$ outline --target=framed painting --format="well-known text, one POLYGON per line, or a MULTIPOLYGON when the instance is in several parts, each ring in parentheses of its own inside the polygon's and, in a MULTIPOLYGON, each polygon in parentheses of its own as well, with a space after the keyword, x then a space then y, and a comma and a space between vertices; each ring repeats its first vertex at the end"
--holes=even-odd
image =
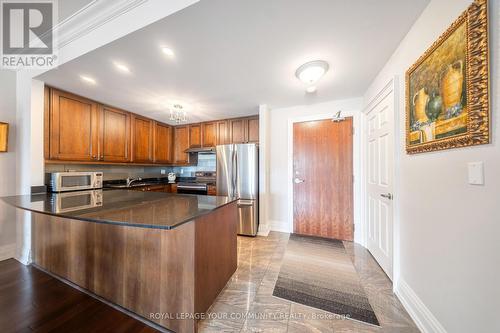
POLYGON ((0 122, 0 152, 7 152, 8 150, 8 143, 9 125, 6 123, 0 122))
POLYGON ((406 151, 410 154, 490 143, 489 66, 488 25, 487 0, 476 0, 424 54, 406 73, 406 151))

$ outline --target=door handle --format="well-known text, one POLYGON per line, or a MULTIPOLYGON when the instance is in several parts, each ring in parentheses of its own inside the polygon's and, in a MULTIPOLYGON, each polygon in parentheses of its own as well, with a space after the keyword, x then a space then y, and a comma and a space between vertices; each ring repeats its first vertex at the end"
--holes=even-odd
POLYGON ((296 184, 304 183, 305 181, 305 180, 297 178, 295 178, 294 181, 295 185, 296 184))
POLYGON ((392 193, 389 193, 385 194, 380 194, 380 196, 390 200, 394 199, 393 198, 393 197, 392 193))

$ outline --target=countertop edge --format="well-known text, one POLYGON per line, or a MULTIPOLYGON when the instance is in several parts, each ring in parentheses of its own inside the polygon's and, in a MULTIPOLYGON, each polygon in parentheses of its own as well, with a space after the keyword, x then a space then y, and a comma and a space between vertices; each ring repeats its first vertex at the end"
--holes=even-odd
POLYGON ((184 220, 172 226, 151 225, 141 224, 130 222, 117 222, 113 221, 99 220, 88 218, 75 216, 71 216, 59 214, 53 214, 23 207, 16 205, 5 200, 10 197, 4 197, 0 198, 4 203, 12 207, 30 212, 49 216, 54 217, 93 223, 115 225, 124 227, 128 227, 148 229, 169 230, 175 229, 185 224, 193 221, 199 218, 210 214, 226 206, 237 202, 239 200, 235 199, 227 203, 221 205, 211 210, 206 211, 184 220))

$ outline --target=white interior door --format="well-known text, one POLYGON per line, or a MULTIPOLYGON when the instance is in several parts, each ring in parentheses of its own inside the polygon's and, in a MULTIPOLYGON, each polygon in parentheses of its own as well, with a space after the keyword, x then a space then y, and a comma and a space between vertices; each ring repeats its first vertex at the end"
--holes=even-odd
POLYGON ((389 89, 374 102, 366 117, 367 132, 366 139, 367 154, 366 165, 367 174, 366 181, 366 189, 367 247, 392 281, 393 271, 393 191, 394 157, 394 89, 389 89))

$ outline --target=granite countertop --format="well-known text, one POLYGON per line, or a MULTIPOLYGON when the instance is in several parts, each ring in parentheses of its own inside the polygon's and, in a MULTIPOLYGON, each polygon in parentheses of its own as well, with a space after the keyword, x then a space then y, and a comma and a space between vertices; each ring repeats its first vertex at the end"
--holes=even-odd
POLYGON ((1 198, 4 202, 15 207, 43 214, 91 222, 137 227, 159 229, 172 229, 231 203, 237 200, 228 197, 165 193, 161 192, 143 192, 119 189, 120 190, 102 190, 24 195, 1 198), (91 207, 77 208, 90 203, 91 207))

